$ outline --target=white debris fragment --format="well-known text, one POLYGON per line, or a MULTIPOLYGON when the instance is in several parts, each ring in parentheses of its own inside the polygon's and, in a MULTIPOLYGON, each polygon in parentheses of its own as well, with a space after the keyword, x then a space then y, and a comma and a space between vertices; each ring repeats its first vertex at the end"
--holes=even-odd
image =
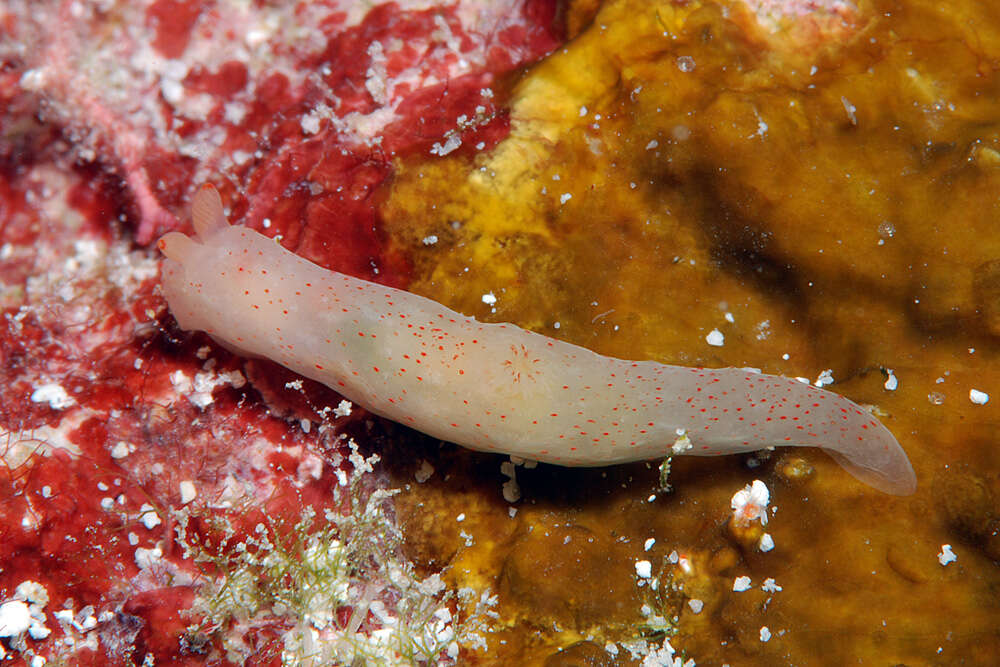
POLYGON ((767 509, 769 501, 769 490, 762 480, 754 480, 752 484, 737 492, 731 499, 731 506, 733 510, 733 522, 739 526, 747 526, 755 520, 760 519, 762 525, 767 525, 767 509))
POLYGON ((572 194, 568 193, 562 193, 559 198, 560 204, 564 204, 568 202, 572 197, 572 194))
POLYGON ((671 447, 671 451, 673 455, 678 455, 690 450, 693 449, 693 445, 685 429, 679 428, 676 431, 677 437, 671 447))
POLYGON ((774 578, 769 577, 765 579, 764 583, 761 585, 761 589, 765 592, 771 593, 775 592, 779 592, 783 590, 781 586, 777 584, 774 578))
POLYGON ((634 565, 636 573, 640 578, 647 579, 652 576, 652 565, 650 561, 646 560, 637 560, 634 565))
POLYGON ((894 373, 892 369, 886 369, 887 374, 888 376, 884 384, 884 388, 888 391, 895 391, 898 387, 898 380, 894 373))
POLYGON ((689 599, 687 604, 694 614, 699 614, 703 609, 704 603, 701 599, 689 599))
POLYGON ((952 562, 956 561, 958 557, 954 553, 950 544, 941 544, 941 551, 938 555, 938 559, 941 566, 945 566, 952 562))
POLYGON ((15 599, 24 600, 30 604, 45 607, 48 603, 50 598, 46 588, 41 583, 29 580, 25 580, 15 588, 15 599))
POLYGON ((986 393, 976 389, 970 389, 969 395, 970 401, 974 404, 979 405, 983 405, 987 403, 989 399, 989 395, 986 393))
POLYGON ((180 481, 179 487, 181 504, 185 505, 194 500, 197 496, 197 490, 193 481, 189 480, 180 481))
POLYGON ((759 637, 761 642, 768 642, 771 637, 771 632, 767 626, 761 626, 759 633, 759 637))
POLYGON ((739 576, 735 578, 732 589, 735 592, 743 592, 750 589, 752 585, 751 578, 748 576, 739 576))
POLYGON ((706 335, 705 339, 708 345, 719 347, 723 346, 725 341, 724 334, 717 329, 714 329, 706 335))
POLYGON ((346 400, 341 400, 337 407, 333 410, 335 417, 345 417, 351 415, 353 405, 350 401, 346 400))
POLYGON ((436 235, 429 235, 422 238, 422 243, 426 246, 433 245, 437 243, 439 239, 436 235))
POLYGON ((823 387, 834 383, 833 373, 833 369, 827 369, 822 371, 818 377, 813 384, 814 386, 822 388, 823 387))
POLYGON ((667 560, 669 563, 678 565, 684 574, 690 574, 693 570, 689 559, 686 556, 679 554, 675 549, 668 555, 667 560))
POLYGON ((111 457, 115 459, 122 459, 128 456, 130 452, 130 448, 128 443, 124 441, 118 441, 113 447, 110 453, 111 457))
POLYGON ((764 552, 768 552, 772 550, 775 545, 772 536, 768 533, 764 533, 761 537, 758 544, 760 551, 764 552))
POLYGON ((151 530, 161 523, 161 519, 156 512, 154 507, 148 503, 144 503, 140 508, 140 520, 146 528, 151 530))
POLYGON ((24 601, 18 600, 11 600, 0 605, 0 637, 16 637, 21 635, 26 632, 32 623, 32 619, 28 605, 24 601))
POLYGON ((482 295, 481 299, 484 304, 492 306, 496 304, 497 298, 492 291, 482 295))
POLYGON ((136 548, 134 555, 134 560, 137 566, 142 570, 150 569, 162 560, 162 551, 159 546, 149 549, 140 547, 136 548))
POLYGON ((46 383, 36 388, 31 395, 30 400, 36 403, 48 403, 52 409, 63 410, 71 407, 76 404, 76 400, 70 396, 60 384, 56 383, 46 383))
POLYGON ((430 153, 435 155, 444 156, 452 152, 460 147, 462 143, 461 137, 457 132, 447 137, 444 143, 435 142, 430 150, 430 153))
POLYGON ((644 543, 644 551, 648 551, 652 548, 656 541, 655 538, 648 538, 644 543))

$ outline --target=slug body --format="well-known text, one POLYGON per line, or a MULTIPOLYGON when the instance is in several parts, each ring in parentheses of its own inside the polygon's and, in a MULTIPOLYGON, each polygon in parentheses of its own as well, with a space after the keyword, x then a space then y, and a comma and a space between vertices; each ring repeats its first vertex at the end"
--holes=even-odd
POLYGON ((164 254, 163 290, 171 310, 183 329, 204 331, 236 353, 267 358, 326 385, 377 414, 466 447, 569 466, 594 466, 669 456, 679 433, 686 433, 692 446, 683 453, 698 455, 730 454, 783 445, 821 446, 857 478, 887 493, 910 494, 917 484, 910 463, 892 434, 868 412, 842 396, 790 379, 734 368, 702 369, 612 358, 508 324, 484 324, 423 297, 324 269, 288 251, 254 230, 227 224, 216 189, 204 185, 192 202, 196 238, 173 232, 162 237, 158 246, 164 254))

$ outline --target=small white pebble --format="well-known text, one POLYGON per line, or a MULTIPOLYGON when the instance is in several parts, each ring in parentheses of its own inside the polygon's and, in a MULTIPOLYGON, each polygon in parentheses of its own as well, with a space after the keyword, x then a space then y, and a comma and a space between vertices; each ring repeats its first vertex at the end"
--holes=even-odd
POLYGON ((652 576, 652 565, 650 561, 646 560, 640 560, 635 562, 635 569, 638 576, 642 578, 647 579, 652 576))
POLYGON ((762 626, 759 632, 760 642, 768 642, 771 637, 771 632, 767 626, 762 626))
POLYGON ((457 522, 462 522, 464 521, 466 517, 465 513, 461 513, 455 517, 457 522))
POLYGON ((644 551, 648 551, 652 548, 656 541, 655 538, 648 538, 644 543, 644 551))
POLYGON ((572 194, 568 193, 564 193, 559 197, 560 204, 564 204, 569 201, 572 197, 572 194))
POLYGON ((938 555, 938 559, 941 566, 945 566, 952 562, 956 562, 957 557, 954 553, 950 544, 941 544, 941 551, 938 555))
POLYGON ((706 335, 705 339, 708 345, 720 347, 724 345, 724 334, 717 329, 714 329, 706 335))
POLYGON ((698 614, 701 612, 704 606, 704 602, 699 599, 688 599, 688 605, 694 614, 698 614))
POLYGON ((481 299, 483 303, 490 306, 495 305, 497 301, 497 297, 491 292, 482 295, 481 299))
POLYGON ((180 482, 179 487, 181 504, 187 504, 194 500, 197 496, 197 490, 192 480, 185 480, 180 482))
POLYGON ((438 241, 438 237, 435 235, 428 235, 422 239, 422 243, 427 246, 436 244, 438 241))
POLYGON ((970 389, 969 396, 971 402, 977 405, 983 405, 987 403, 989 399, 989 395, 986 393, 976 389, 970 389))
POLYGON ((751 588, 751 578, 748 576, 740 576, 735 578, 732 589, 735 592, 743 592, 751 588))
POLYGON ((768 552, 773 549, 775 545, 772 536, 768 533, 764 533, 761 537, 759 541, 759 547, 760 551, 764 552, 768 552))

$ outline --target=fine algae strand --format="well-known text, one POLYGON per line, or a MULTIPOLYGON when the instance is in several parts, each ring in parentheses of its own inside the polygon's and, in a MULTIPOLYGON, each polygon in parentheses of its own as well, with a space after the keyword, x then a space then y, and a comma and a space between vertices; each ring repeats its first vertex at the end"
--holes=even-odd
POLYGON ((735 368, 705 369, 612 358, 508 324, 481 323, 429 299, 322 268, 282 248, 278 243, 247 227, 228 225, 216 188, 206 184, 196 194, 192 207, 194 238, 173 231, 160 239, 159 248, 166 256, 162 275, 164 295, 181 328, 202 331, 238 354, 268 358, 300 374, 323 383, 371 411, 438 438, 470 448, 568 466, 596 466, 669 456, 680 433, 690 440, 686 455, 715 455, 754 451, 770 446, 796 445, 820 447, 857 478, 887 493, 908 494, 916 489, 915 475, 904 452, 888 429, 867 411, 842 396, 792 379, 735 368))

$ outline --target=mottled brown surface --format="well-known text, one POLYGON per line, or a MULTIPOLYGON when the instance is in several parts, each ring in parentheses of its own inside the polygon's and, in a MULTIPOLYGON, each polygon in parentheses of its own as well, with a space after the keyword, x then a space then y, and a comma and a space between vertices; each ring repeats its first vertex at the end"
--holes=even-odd
POLYGON ((832 368, 836 391, 876 408, 908 453, 920 479, 916 496, 895 499, 861 486, 822 454, 806 450, 777 454, 752 471, 739 458, 674 461, 674 495, 657 495, 655 464, 590 471, 548 467, 517 471, 523 497, 511 518, 500 500, 499 460, 467 454, 497 474, 460 494, 440 494, 438 481, 413 486, 411 503, 432 494, 442 524, 464 511, 468 547, 445 535, 432 562, 450 561, 455 584, 491 584, 501 591, 501 616, 513 628, 491 641, 492 659, 543 662, 557 649, 589 637, 599 646, 642 634, 641 601, 678 618, 676 644, 702 664, 990 664, 998 650, 1000 478, 996 409, 1000 402, 997 195, 1000 190, 1000 15, 988 2, 859 2, 856 11, 795 17, 754 16, 742 5, 607 2, 588 25, 591 2, 567 19, 577 37, 512 86, 512 136, 478 160, 439 158, 402 163, 383 211, 394 239, 424 277, 411 288, 481 319, 512 322, 616 356, 707 366, 756 366, 767 372, 812 378, 832 368), (767 482, 776 511, 767 525, 777 548, 760 554, 749 537, 727 530, 732 494, 757 477, 767 482), (673 590, 658 596, 636 586, 634 561, 647 558, 673 590), (686 576, 664 560, 673 549, 689 556, 695 570, 686 576), (751 576, 754 589, 735 594, 731 584, 737 575, 751 576), (709 347, 704 336, 715 327, 725 334, 724 347, 709 347), (958 561, 941 567, 936 554, 951 543, 958 561), (983 407, 969 401, 973 387, 993 396, 983 407), (889 368, 900 381, 896 392, 882 388, 889 368), (768 594, 759 588, 771 576, 784 590, 768 594), (702 613, 692 614, 687 598, 704 600, 702 613), (490 291, 498 298, 494 311, 480 299, 490 291), (761 643, 760 627, 767 625, 773 637, 761 643))

